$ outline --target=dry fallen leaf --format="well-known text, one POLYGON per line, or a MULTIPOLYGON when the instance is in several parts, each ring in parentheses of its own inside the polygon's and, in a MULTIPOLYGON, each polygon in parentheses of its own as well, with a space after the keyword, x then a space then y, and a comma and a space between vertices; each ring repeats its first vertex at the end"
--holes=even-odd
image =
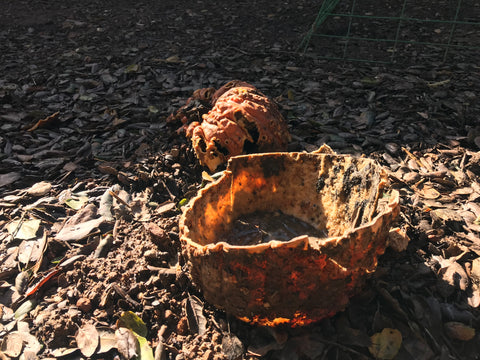
POLYGON ((55 358, 61 358, 65 357, 66 358, 79 350, 78 348, 57 348, 53 350, 52 349, 51 355, 55 358))
POLYGON ((9 233, 13 235, 16 239, 27 240, 35 238, 39 227, 41 222, 39 219, 32 219, 30 220, 16 220, 11 222, 7 225, 7 229, 9 233))
POLYGON ((42 255, 42 250, 44 250, 40 248, 40 241, 34 240, 25 240, 18 246, 18 256, 17 258, 20 263, 25 264, 33 263, 39 260, 42 255))
POLYGON ((6 355, 12 358, 16 358, 16 357, 20 356, 21 353, 23 348, 23 343, 21 334, 17 332, 13 332, 11 333, 6 335, 1 344, 1 351, 6 355))
POLYGON ((427 185, 427 184, 420 188, 416 188, 415 191, 422 197, 426 199, 436 199, 440 197, 441 195, 437 190, 430 185, 427 185))
POLYGON ((97 166, 97 167, 101 173, 105 174, 112 175, 116 176, 118 174, 118 170, 111 166, 107 164, 101 164, 97 166))
POLYGON ((452 321, 453 322, 448 322, 444 324, 446 335, 455 340, 468 341, 475 337, 475 329, 460 322, 456 322, 452 321))
POLYGON ((13 183, 21 177, 21 174, 17 172, 11 172, 4 174, 0 174, 0 187, 2 187, 13 183))
POLYGON ((202 179, 207 182, 213 182, 215 181, 212 176, 205 171, 203 171, 202 174, 202 179))
POLYGON ((155 209, 155 213, 158 215, 161 215, 170 211, 175 210, 176 206, 176 204, 175 203, 171 201, 167 201, 167 202, 161 204, 155 209))
POLYGON ((42 181, 35 184, 25 191, 30 195, 36 197, 42 196, 48 193, 52 188, 52 184, 48 182, 44 181, 42 181))
POLYGON ((153 351, 146 338, 136 334, 134 334, 136 337, 138 341, 140 350, 140 354, 139 359, 142 360, 154 360, 154 358, 153 351))
POLYGON ((461 265, 454 260, 446 259, 440 260, 441 268, 439 274, 442 280, 446 282, 448 285, 464 291, 467 289, 469 283, 469 279, 462 265, 461 265))
POLYGON ((29 312, 35 307, 36 303, 36 301, 34 300, 28 299, 30 300, 27 300, 18 307, 14 314, 15 318, 16 320, 29 312))
POLYGON ((117 342, 115 337, 115 333, 111 331, 107 330, 100 330, 99 333, 99 348, 97 352, 99 354, 105 353, 116 347, 117 342))
POLYGON ((475 283, 473 283, 471 288, 471 292, 468 296, 468 303, 471 307, 476 308, 480 306, 480 290, 479 286, 475 283))
POLYGON ((165 59, 164 61, 168 63, 181 63, 186 61, 181 60, 179 56, 178 55, 174 55, 172 56, 171 56, 165 59))
POLYGON ((394 228, 390 230, 387 241, 387 246, 398 252, 400 252, 406 250, 410 240, 404 229, 396 228, 394 228))
POLYGON ((125 69, 125 73, 134 73, 139 71, 140 67, 138 64, 130 64, 132 65, 128 65, 125 69))
POLYGON ((222 350, 224 354, 228 360, 235 360, 241 358, 244 351, 244 346, 238 337, 233 334, 224 334, 222 341, 222 350))
POLYGON ((145 324, 141 318, 131 311, 124 311, 117 322, 117 327, 119 328, 123 327, 131 330, 137 334, 143 337, 147 337, 147 328, 145 324))
POLYGON ((186 305, 186 311, 188 323, 189 328, 192 333, 197 333, 202 336, 206 331, 207 327, 207 321, 203 313, 203 304, 200 299, 193 295, 190 295, 187 300, 186 305))
POLYGON ((75 338, 77 343, 77 345, 80 349, 83 355, 87 357, 91 357, 95 352, 98 346, 99 342, 99 335, 95 326, 91 324, 86 324, 79 328, 75 338))
POLYGON ((473 260, 471 264, 471 270, 470 275, 477 280, 480 281, 480 258, 477 258, 473 260))
POLYGON ((82 223, 69 225, 68 222, 55 237, 57 240, 64 241, 69 241, 78 240, 82 239, 86 237, 90 234, 92 230, 96 228, 106 221, 103 217, 101 217, 96 219, 90 220, 82 223))
POLYGON ((463 218, 458 211, 456 211, 452 209, 443 208, 439 208, 432 211, 432 216, 436 218, 440 219, 446 222, 463 222, 463 218))
POLYGON ((23 331, 19 332, 22 338, 22 339, 24 346, 23 352, 24 354, 28 352, 29 352, 35 355, 40 352, 40 351, 43 347, 35 336, 27 332, 23 331))
POLYGON ((131 210, 135 220, 145 222, 145 221, 149 221, 151 219, 151 215, 148 207, 146 202, 145 201, 137 200, 133 200, 130 205, 131 210))
POLYGON ((117 348, 121 355, 128 360, 139 357, 140 351, 140 346, 137 339, 132 331, 123 327, 121 327, 115 331, 115 336, 117 343, 117 348))
POLYGON ((377 333, 371 336, 372 345, 369 348, 370 353, 377 359, 387 360, 394 359, 398 352, 401 346, 402 342, 402 335, 398 329, 384 328, 381 333, 377 333))
POLYGON ((45 126, 53 121, 60 113, 58 111, 45 118, 38 120, 34 125, 27 129, 27 131, 31 132, 37 129, 38 128, 45 126))
MULTIPOLYGON (((27 271, 23 271, 19 272, 15 279, 15 288, 19 294, 24 294, 28 286, 28 283, 30 275, 27 271)), ((1 311, 0 313, 0 319, 1 317, 1 311)))
POLYGON ((98 214, 103 216, 107 221, 113 221, 114 219, 113 212, 112 214, 113 198, 112 193, 120 192, 121 188, 119 185, 115 184, 106 190, 101 197, 99 206, 98 210, 98 214))
POLYGON ((72 195, 71 197, 65 200, 65 204, 69 206, 71 208, 75 210, 78 210, 82 208, 88 201, 89 200, 87 196, 82 195, 76 196, 77 195, 72 195))

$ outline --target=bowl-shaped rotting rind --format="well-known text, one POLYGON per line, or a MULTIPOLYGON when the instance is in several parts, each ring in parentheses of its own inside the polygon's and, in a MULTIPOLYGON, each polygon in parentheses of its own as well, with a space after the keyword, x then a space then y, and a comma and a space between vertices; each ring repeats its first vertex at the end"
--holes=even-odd
POLYGON ((375 270, 378 256, 384 252, 391 221, 398 215, 398 194, 395 190, 385 199, 383 192, 387 177, 380 167, 371 159, 331 154, 297 153, 269 153, 232 157, 222 177, 199 192, 181 217, 180 228, 183 251, 190 264, 191 277, 203 292, 206 300, 244 320, 265 325, 275 325, 286 323, 292 325, 304 325, 332 315, 345 308, 349 299, 360 287, 366 274, 375 270), (235 238, 236 234, 231 232, 235 221, 246 214, 279 211, 309 224, 325 233, 325 238, 302 233, 288 241, 273 240, 263 243, 242 246, 229 243, 225 240, 235 238))

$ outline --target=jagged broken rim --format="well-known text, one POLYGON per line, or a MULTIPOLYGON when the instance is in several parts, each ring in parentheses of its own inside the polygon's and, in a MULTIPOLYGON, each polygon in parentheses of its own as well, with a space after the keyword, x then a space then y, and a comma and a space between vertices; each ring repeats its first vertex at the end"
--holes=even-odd
POLYGON ((332 315, 345 307, 349 299, 361 285, 366 274, 375 270, 378 256, 383 253, 391 221, 398 215, 399 192, 392 191, 388 199, 381 199, 387 180, 386 174, 373 160, 345 155, 301 153, 268 153, 233 157, 222 177, 199 192, 186 208, 180 219, 180 232, 183 252, 189 263, 192 278, 203 292, 206 300, 246 321, 266 325, 304 325, 332 315), (288 241, 273 240, 258 245, 234 245, 222 240, 236 218, 254 211, 280 209, 317 227, 325 225, 329 230, 329 237, 321 239, 302 234, 288 241), (336 300, 315 299, 330 293, 336 300))

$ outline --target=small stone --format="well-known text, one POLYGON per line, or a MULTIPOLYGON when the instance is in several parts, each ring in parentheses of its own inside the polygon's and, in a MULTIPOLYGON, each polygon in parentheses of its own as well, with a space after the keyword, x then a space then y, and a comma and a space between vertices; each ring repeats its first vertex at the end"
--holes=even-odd
POLYGON ((90 299, 81 297, 83 298, 79 298, 77 302, 76 303, 77 308, 83 312, 86 313, 90 311, 92 307, 92 305, 90 299))
POLYGON ((167 233, 155 223, 146 223, 148 224, 144 224, 145 228, 150 235, 151 237, 152 242, 157 245, 162 245, 164 246, 170 242, 170 239, 167 233))

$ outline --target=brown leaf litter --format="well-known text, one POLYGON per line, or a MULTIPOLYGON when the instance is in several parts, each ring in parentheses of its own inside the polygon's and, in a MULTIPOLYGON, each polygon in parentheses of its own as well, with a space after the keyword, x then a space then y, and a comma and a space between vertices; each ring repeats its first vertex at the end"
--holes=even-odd
MULTIPOLYGON (((137 2, 135 8, 108 6, 93 1, 36 3, 26 4, 9 0, 0 3, 0 259, 0 337, 2 357, 14 358, 131 357, 142 354, 160 359, 353 359, 391 356, 397 350, 395 359, 474 359, 479 352, 480 259, 480 184, 478 67, 468 49, 457 54, 456 63, 432 62, 427 52, 418 51, 414 64, 377 65, 327 62, 291 51, 313 22, 319 4, 305 0, 280 4, 259 0, 247 7, 241 3, 137 2), (191 283, 179 253, 178 218, 185 199, 191 199, 212 174, 205 177, 188 143, 165 120, 198 88, 218 87, 235 77, 252 84, 276 101, 292 136, 288 151, 311 151, 326 143, 339 153, 372 156, 388 170, 391 186, 401 193, 401 216, 391 240, 401 253, 388 248, 361 294, 352 299, 344 312, 305 328, 260 328, 247 325, 211 306, 191 283), (130 311, 146 325, 146 335, 117 320, 130 311)), ((364 11, 377 4, 366 1, 364 11)))

